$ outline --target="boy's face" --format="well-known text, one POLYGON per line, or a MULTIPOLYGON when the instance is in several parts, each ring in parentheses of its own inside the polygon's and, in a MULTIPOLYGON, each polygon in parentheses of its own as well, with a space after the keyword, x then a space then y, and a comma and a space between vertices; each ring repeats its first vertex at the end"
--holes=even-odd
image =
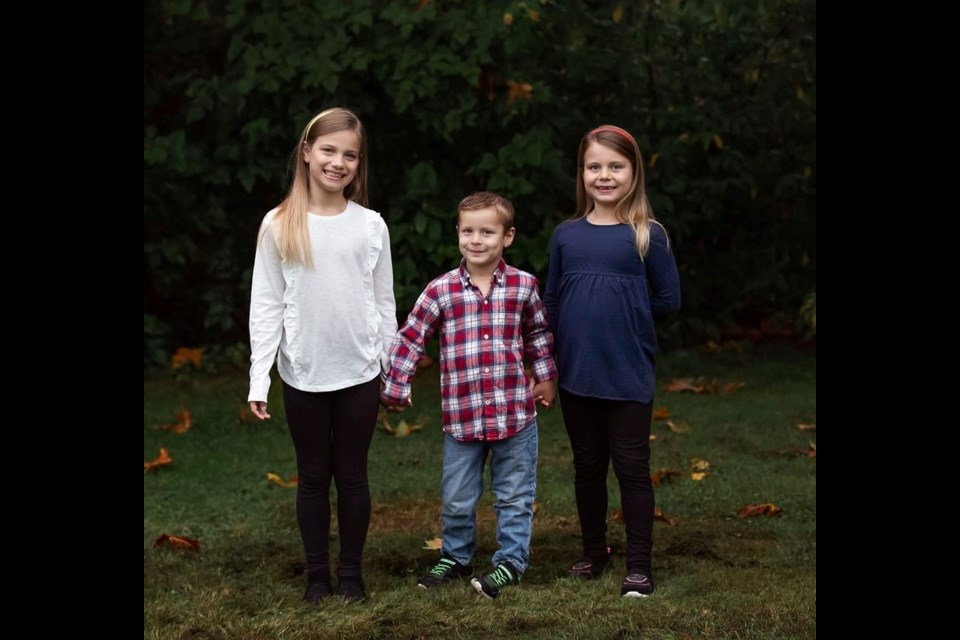
POLYGON ((505 229, 495 208, 491 207, 472 211, 460 211, 459 216, 458 233, 460 250, 466 261, 468 268, 481 269, 493 269, 500 262, 504 248, 511 245, 515 235, 515 228, 505 229))

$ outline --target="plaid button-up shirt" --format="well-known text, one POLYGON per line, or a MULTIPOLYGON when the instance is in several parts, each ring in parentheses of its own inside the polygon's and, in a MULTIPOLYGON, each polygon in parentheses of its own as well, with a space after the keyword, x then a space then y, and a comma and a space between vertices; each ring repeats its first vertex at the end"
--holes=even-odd
POLYGON ((494 273, 488 295, 484 298, 461 263, 460 267, 438 277, 426 287, 394 341, 390 356, 391 368, 385 379, 384 398, 394 404, 403 404, 411 394, 411 381, 428 339, 439 329, 440 338, 441 394, 444 431, 460 441, 495 441, 511 437, 531 423, 537 414, 523 362, 524 354, 528 359, 536 382, 557 378, 557 372, 552 356, 553 342, 534 276, 509 266, 502 259, 494 273))

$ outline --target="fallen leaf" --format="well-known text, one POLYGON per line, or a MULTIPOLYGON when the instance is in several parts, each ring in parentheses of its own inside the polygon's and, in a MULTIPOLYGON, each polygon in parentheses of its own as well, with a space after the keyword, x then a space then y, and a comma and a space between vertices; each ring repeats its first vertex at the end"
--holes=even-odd
POLYGON ((687 424, 677 425, 673 422, 667 419, 666 423, 667 427, 674 433, 687 433, 691 431, 691 427, 687 424))
POLYGON ((664 389, 669 392, 683 392, 688 391, 696 393, 703 393, 706 388, 702 385, 697 385, 693 384, 694 380, 693 378, 679 378, 667 382, 664 389))
POLYGON ((796 426, 798 430, 803 432, 810 431, 816 431, 816 424, 810 424, 798 423, 796 426))
POLYGON ((179 434, 184 433, 190 429, 193 425, 192 417, 188 409, 182 406, 180 410, 175 416, 176 423, 170 424, 162 424, 158 427, 163 430, 168 430, 174 433, 179 434))
POLYGON ((409 422, 404 419, 400 419, 396 426, 391 425, 388 414, 384 412, 381 415, 381 421, 386 432, 397 438, 403 438, 408 436, 415 431, 422 430, 427 421, 427 416, 420 416, 416 422, 409 422))
POLYGON ((707 475, 705 472, 695 472, 690 474, 690 477, 692 480, 699 481, 703 480, 707 475))
POLYGON ((428 550, 440 550, 442 547, 442 538, 438 537, 430 540, 426 540, 424 546, 421 548, 428 550))
POLYGON ((710 466, 710 462, 702 458, 696 457, 690 459, 691 468, 695 471, 706 471, 710 466))
POLYGON ((165 545, 173 549, 188 550, 200 552, 200 541, 183 536, 176 536, 167 534, 163 534, 155 540, 153 547, 165 545))
POLYGON ((655 507, 654 518, 656 520, 662 521, 666 523, 671 526, 676 526, 677 520, 675 517, 667 516, 663 513, 660 507, 655 507))
POLYGON ((708 383, 701 378, 696 378, 689 377, 673 379, 665 384, 665 390, 669 392, 684 392, 716 394, 724 394, 731 393, 745 386, 746 382, 735 382, 727 383, 721 386, 715 377, 708 383))
POLYGON ((295 474, 291 476, 289 480, 284 481, 280 475, 268 471, 266 475, 267 480, 284 488, 294 488, 298 486, 298 476, 295 474))
POLYGON ((763 515, 770 517, 779 515, 784 511, 772 503, 765 503, 761 504, 745 504, 738 509, 736 513, 737 517, 744 518, 753 517, 763 515))
POLYGON ((513 18, 512 14, 508 12, 509 13, 505 13, 503 17, 503 21, 504 25, 509 26, 513 23, 513 18))
POLYGON ((666 420, 671 417, 670 410, 665 407, 660 407, 653 410, 652 415, 652 420, 666 420))
POLYGON ((145 474, 152 469, 171 464, 174 460, 170 457, 166 448, 161 448, 158 457, 151 461, 144 461, 144 474, 145 474))
POLYGON ((651 481, 654 487, 660 487, 663 482, 668 480, 673 477, 681 477, 685 474, 681 472, 662 468, 654 472, 651 476, 651 481))
POLYGON ((196 367, 201 366, 203 355, 203 348, 193 348, 179 347, 171 357, 171 368, 177 369, 184 365, 189 363, 196 367))
POLYGON ((410 435, 411 431, 411 427, 409 423, 405 420, 401 419, 397 425, 394 432, 395 437, 400 438, 410 435))
POLYGON ((614 509, 610 515, 609 520, 614 521, 623 521, 623 515, 622 510, 618 509, 614 509))
POLYGON ((657 434, 653 433, 651 433, 649 437, 649 441, 655 441, 657 438, 657 434))
POLYGON ((612 15, 612 19, 614 23, 620 23, 622 20, 624 11, 622 5, 618 4, 614 9, 612 15))

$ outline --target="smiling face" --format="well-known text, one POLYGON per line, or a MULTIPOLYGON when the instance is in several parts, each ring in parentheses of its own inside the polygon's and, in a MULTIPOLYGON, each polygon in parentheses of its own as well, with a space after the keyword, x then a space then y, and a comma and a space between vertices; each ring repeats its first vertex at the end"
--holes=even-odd
POLYGON ((460 251, 466 260, 468 272, 492 272, 500 261, 505 247, 510 246, 515 236, 515 231, 513 227, 506 229, 500 215, 494 206, 473 210, 463 210, 459 211, 458 232, 460 251))
POLYGON ((623 198, 629 194, 633 183, 634 171, 629 159, 613 149, 595 141, 590 143, 584 154, 583 172, 582 176, 583 184, 586 194, 593 199, 597 209, 610 210, 623 198))
POLYGON ((357 133, 350 129, 320 135, 309 145, 304 142, 303 159, 308 166, 310 187, 311 191, 319 189, 332 194, 340 194, 355 178, 360 161, 361 142, 357 133))

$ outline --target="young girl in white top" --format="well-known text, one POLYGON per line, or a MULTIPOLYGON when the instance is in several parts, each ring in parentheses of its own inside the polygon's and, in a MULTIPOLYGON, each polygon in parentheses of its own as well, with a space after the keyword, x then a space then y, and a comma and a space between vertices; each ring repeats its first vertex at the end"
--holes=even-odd
POLYGON ((306 125, 295 149, 293 181, 286 199, 264 217, 258 239, 252 284, 250 317, 251 355, 249 406, 260 420, 270 419, 267 407, 271 368, 275 359, 282 383, 286 416, 296 452, 298 475, 297 516, 306 555, 307 587, 303 600, 315 602, 331 595, 329 544, 331 479, 336 482, 340 548, 338 568, 338 593, 350 602, 366 599, 361 577, 361 558, 370 519, 370 495, 367 476, 367 456, 378 414, 379 376, 397 327, 389 233, 380 214, 367 208, 367 142, 364 127, 354 113, 337 107, 319 113, 306 125))

